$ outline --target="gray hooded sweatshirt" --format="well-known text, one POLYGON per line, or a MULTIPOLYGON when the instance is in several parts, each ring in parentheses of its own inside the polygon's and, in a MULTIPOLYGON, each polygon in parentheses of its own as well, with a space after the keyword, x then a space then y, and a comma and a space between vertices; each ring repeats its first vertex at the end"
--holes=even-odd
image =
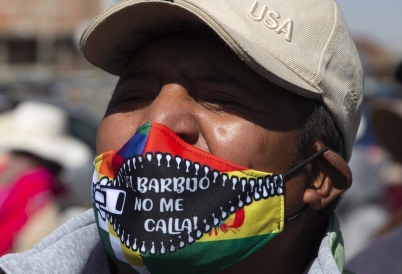
MULTIPOLYGON (((64 274, 81 273, 86 265, 88 259, 91 253, 100 240, 93 212, 91 209, 68 221, 46 237, 31 250, 21 253, 9 254, 0 258, 0 274, 2 269, 7 274, 24 274, 28 273, 33 274, 53 273, 64 274)), ((327 232, 321 242, 320 248, 317 257, 306 270, 304 274, 330 274, 351 273, 343 270, 344 262, 344 255, 343 242, 336 216, 334 215, 328 227, 327 232)))

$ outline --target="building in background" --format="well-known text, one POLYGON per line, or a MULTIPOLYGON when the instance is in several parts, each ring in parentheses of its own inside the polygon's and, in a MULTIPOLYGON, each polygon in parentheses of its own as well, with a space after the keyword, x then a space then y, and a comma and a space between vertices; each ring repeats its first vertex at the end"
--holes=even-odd
POLYGON ((83 105, 89 108, 95 115, 99 121, 103 111, 113 89, 117 79, 95 69, 82 57, 78 47, 78 41, 85 26, 102 10, 114 2, 109 0, 18 0, 0 0, 0 95, 15 102, 40 97, 57 97, 56 100, 75 105, 83 105))
POLYGON ((20 75, 24 75, 24 72, 29 71, 32 77, 44 77, 61 71, 85 68, 85 62, 82 62, 76 43, 76 38, 77 34, 80 30, 80 25, 94 17, 100 10, 103 5, 103 1, 99 0, 71 0, 67 1, 61 0, 15 0, 11 1, 5 0, 0 0, 1 9, 0 10, 0 80, 5 81, 10 81, 17 80, 20 75))

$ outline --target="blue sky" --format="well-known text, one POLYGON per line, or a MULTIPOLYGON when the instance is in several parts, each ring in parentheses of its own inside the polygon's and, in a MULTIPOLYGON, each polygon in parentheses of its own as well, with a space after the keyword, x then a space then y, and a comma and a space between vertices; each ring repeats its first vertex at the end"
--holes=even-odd
POLYGON ((357 37, 367 37, 390 49, 402 54, 402 0, 335 0, 340 7, 348 23, 352 36, 357 37))

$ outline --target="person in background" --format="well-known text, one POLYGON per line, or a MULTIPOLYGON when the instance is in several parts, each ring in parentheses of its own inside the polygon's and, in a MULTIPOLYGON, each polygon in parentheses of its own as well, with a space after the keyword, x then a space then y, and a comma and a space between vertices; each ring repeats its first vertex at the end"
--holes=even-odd
POLYGON ((402 252, 402 147, 400 143, 402 139, 402 98, 382 98, 380 99, 373 99, 370 104, 373 117, 373 127, 376 135, 380 143, 386 152, 390 155, 390 159, 386 164, 381 173, 381 180, 384 185, 385 193, 385 207, 388 211, 390 216, 388 220, 383 222, 381 228, 373 237, 371 243, 348 262, 348 268, 358 273, 383 273, 396 274, 401 272, 402 266, 402 262, 400 259, 402 252))
POLYGON ((60 222, 58 207, 55 200, 63 191, 58 176, 62 170, 83 164, 91 155, 88 147, 80 141, 68 135, 67 131, 67 121, 65 113, 59 108, 43 103, 32 101, 21 102, 15 109, 0 115, 0 146, 3 152, 0 156, 0 233, 1 237, 0 246, 0 254, 4 255, 9 252, 20 252, 31 248, 45 236, 58 226, 60 222))
POLYGON ((385 194, 384 184, 382 183, 380 174, 387 161, 387 155, 378 143, 375 137, 372 127, 372 115, 368 103, 373 98, 365 95, 363 106, 363 112, 357 136, 353 149, 352 157, 349 163, 353 176, 353 184, 349 190, 343 196, 336 210, 337 215, 340 220, 345 247, 345 258, 346 262, 360 251, 371 241, 373 236, 384 224, 389 219, 389 214, 384 204, 385 194))

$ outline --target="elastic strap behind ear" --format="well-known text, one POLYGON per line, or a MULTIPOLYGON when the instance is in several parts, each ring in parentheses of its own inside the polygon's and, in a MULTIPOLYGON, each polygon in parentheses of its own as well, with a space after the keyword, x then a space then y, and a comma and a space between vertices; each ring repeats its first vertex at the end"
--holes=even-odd
POLYGON ((284 178, 288 175, 292 173, 302 167, 309 162, 313 160, 324 153, 330 149, 329 147, 324 147, 313 155, 298 165, 287 172, 283 174, 283 178, 284 178))
POLYGON ((298 217, 303 214, 308 207, 307 203, 301 210, 294 215, 285 220, 285 223, 288 223, 292 221, 298 217))

